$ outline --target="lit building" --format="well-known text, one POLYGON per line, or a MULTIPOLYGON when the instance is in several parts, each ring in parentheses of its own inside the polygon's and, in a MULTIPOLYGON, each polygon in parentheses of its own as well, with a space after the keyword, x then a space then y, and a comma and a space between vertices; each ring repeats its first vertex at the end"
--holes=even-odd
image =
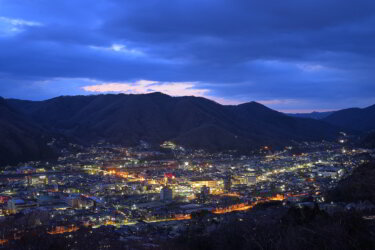
POLYGON ((176 148, 176 144, 170 141, 165 141, 164 143, 160 145, 162 148, 174 149, 176 148))
POLYGON ((211 188, 216 188, 223 184, 224 182, 222 180, 204 179, 194 179, 196 180, 192 180, 191 183, 192 187, 196 188, 200 188, 199 189, 204 186, 211 188))
POLYGON ((224 190, 226 191, 230 191, 231 189, 232 182, 231 177, 232 176, 227 176, 224 180, 224 190))
POLYGON ((238 176, 234 176, 233 179, 233 184, 236 185, 252 185, 256 184, 256 176, 252 175, 240 175, 238 176))
POLYGON ((44 176, 33 177, 35 176, 28 176, 27 179, 27 183, 29 186, 38 185, 47 185, 48 183, 48 177, 43 175, 44 176))
POLYGON ((76 195, 70 195, 72 196, 63 197, 62 200, 68 205, 73 208, 89 208, 94 206, 95 204, 94 200, 76 195))
POLYGON ((12 199, 7 202, 8 210, 12 213, 16 213, 24 209, 28 208, 37 207, 38 205, 37 203, 33 202, 26 202, 25 200, 19 199, 12 199))

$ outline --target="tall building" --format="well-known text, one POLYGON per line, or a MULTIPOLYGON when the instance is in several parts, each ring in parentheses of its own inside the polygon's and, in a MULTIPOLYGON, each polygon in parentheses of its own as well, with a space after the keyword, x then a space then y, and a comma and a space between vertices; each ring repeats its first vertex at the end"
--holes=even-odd
POLYGON ((166 186, 162 188, 160 194, 160 200, 165 201, 169 201, 173 200, 173 190, 166 186))
POLYGON ((256 183, 256 176, 252 175, 248 176, 247 177, 247 185, 255 185, 256 183))
POLYGON ((230 191, 231 189, 232 184, 231 175, 228 175, 224 180, 224 190, 226 191, 230 191))
POLYGON ((204 187, 201 187, 200 193, 202 197, 207 197, 210 193, 210 188, 206 186, 202 186, 204 187))
POLYGON ((237 176, 233 176, 233 179, 232 184, 235 185, 252 185, 256 184, 256 176, 252 175, 235 175, 237 176))

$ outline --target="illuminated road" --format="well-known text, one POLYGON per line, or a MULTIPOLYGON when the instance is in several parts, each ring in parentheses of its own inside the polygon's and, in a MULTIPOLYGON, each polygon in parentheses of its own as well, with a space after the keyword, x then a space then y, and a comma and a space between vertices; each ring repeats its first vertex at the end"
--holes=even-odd
POLYGON ((274 170, 266 172, 261 175, 260 174, 257 178, 257 182, 259 182, 268 181, 268 177, 272 177, 271 176, 283 173, 293 172, 297 170, 308 168, 312 167, 314 165, 311 163, 305 163, 307 164, 303 164, 290 167, 274 170))
POLYGON ((262 199, 261 199, 250 204, 242 203, 233 205, 223 208, 218 208, 212 211, 215 214, 223 214, 232 212, 237 211, 245 211, 254 208, 256 205, 264 203, 271 201, 281 201, 285 199, 286 198, 282 195, 278 194, 274 196, 262 199))

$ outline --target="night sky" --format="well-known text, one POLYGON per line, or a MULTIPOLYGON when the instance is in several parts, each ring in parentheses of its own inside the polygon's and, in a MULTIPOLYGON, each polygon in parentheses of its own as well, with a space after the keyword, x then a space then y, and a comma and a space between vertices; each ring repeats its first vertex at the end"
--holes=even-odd
POLYGON ((188 95, 203 96, 224 104, 236 104, 251 101, 257 101, 275 109, 286 112, 301 112, 333 110, 350 107, 365 107, 375 103, 375 0, 170 0, 0 0, 0 97, 41 100, 63 95, 84 95, 104 93, 146 93, 158 91, 174 96, 188 95))

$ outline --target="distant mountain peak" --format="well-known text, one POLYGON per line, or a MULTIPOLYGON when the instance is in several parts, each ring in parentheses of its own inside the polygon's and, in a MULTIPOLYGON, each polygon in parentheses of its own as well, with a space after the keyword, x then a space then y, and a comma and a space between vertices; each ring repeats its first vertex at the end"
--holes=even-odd
POLYGON ((153 92, 144 94, 144 95, 155 96, 164 96, 171 97, 171 96, 162 92, 156 91, 157 92, 153 92))
POLYGON ((252 107, 260 107, 269 109, 269 108, 262 104, 255 101, 249 101, 251 102, 241 103, 243 104, 238 104, 237 106, 252 107))

